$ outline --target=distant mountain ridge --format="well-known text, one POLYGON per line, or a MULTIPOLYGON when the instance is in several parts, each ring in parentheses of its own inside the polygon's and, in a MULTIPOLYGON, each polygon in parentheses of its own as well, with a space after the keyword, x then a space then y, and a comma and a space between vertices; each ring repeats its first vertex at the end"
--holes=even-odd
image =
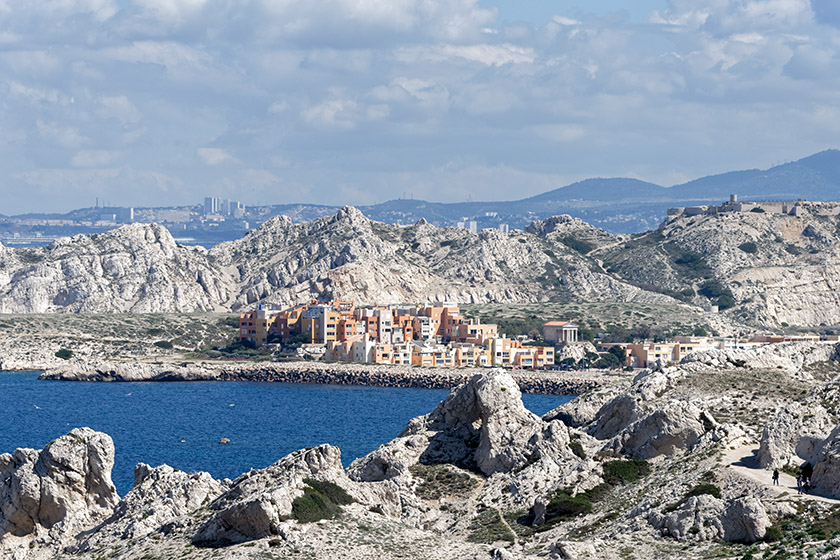
MULTIPOLYGON (((480 201, 445 203, 413 199, 396 199, 357 208, 370 218, 384 223, 407 225, 423 219, 436 226, 453 226, 460 222, 475 221, 478 229, 507 227, 522 230, 535 220, 542 220, 556 215, 567 214, 614 234, 637 233, 655 229, 664 221, 669 207, 720 203, 735 193, 742 199, 781 200, 801 199, 835 201, 840 200, 840 150, 830 149, 801 159, 764 170, 756 169, 735 171, 704 177, 678 185, 667 187, 632 178, 591 178, 523 199, 508 201, 480 201)), ((260 211, 255 213, 257 223, 270 217, 284 215, 296 222, 304 222, 337 213, 342 207, 334 205, 295 203, 259 207, 260 211)), ((62 216, 29 214, 21 217, 45 217, 58 218, 62 216)), ((76 210, 63 216, 79 216, 85 212, 76 210)), ((86 209, 87 214, 95 214, 94 209, 86 209)))
MULTIPOLYGON (((436 226, 452 226, 460 222, 475 221, 478 229, 499 227, 505 224, 512 229, 523 229, 533 221, 561 214, 567 214, 614 234, 637 233, 655 229, 664 221, 669 207, 698 205, 723 202, 733 193, 744 199, 794 200, 798 199, 840 201, 840 151, 832 149, 765 170, 756 169, 736 171, 704 177, 678 185, 667 187, 632 178, 591 178, 523 199, 506 201, 443 203, 412 199, 397 199, 357 208, 372 219, 387 223, 408 225, 422 218, 436 226)), ((289 215, 294 219, 312 219, 340 210, 337 206, 297 204, 272 207, 277 214, 289 215)))

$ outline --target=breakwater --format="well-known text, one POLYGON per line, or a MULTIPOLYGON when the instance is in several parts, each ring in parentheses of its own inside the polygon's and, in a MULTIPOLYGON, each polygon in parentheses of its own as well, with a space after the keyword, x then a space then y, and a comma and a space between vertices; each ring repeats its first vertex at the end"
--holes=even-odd
MULTIPOLYGON (((420 368, 408 366, 391 366, 360 364, 340 364, 309 362, 271 363, 236 363, 192 362, 177 364, 119 363, 69 364, 46 370, 39 379, 69 381, 114 382, 223 381, 274 382, 420 388, 449 389, 467 381, 476 374, 485 370, 478 368, 451 369, 445 368, 420 368)), ((562 395, 578 395, 602 385, 604 374, 597 372, 575 372, 533 371, 515 370, 510 372, 523 392, 562 395)))

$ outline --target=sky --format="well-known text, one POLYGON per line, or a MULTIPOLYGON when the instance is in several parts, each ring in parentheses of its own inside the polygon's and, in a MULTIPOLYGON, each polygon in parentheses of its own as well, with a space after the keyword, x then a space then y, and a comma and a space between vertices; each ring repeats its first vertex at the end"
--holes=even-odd
POLYGON ((840 2, 833 0, 563 0, 532 2, 497 0, 0 0, 0 214, 65 210, 105 203, 124 206, 161 206, 199 203, 206 195, 232 198, 251 205, 299 202, 362 205, 403 197, 446 202, 520 199, 591 177, 631 177, 669 186, 714 173, 772 166, 839 145, 840 139, 840 2))

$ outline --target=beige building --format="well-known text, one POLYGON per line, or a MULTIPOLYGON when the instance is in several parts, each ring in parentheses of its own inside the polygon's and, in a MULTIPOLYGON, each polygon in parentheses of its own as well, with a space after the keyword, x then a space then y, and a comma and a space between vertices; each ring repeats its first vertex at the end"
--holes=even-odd
POLYGON ((567 321, 552 321, 543 324, 543 337, 546 343, 559 344, 565 342, 578 342, 578 325, 567 321))

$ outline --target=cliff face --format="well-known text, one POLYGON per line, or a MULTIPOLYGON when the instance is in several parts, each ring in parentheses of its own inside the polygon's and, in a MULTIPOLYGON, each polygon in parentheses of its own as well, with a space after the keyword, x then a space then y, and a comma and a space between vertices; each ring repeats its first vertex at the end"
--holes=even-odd
POLYGON ((718 301, 722 291, 730 290, 732 298, 724 307, 732 305, 725 314, 769 326, 790 325, 813 326, 840 324, 840 219, 811 202, 803 216, 750 212, 675 218, 655 231, 640 235, 598 253, 608 270, 634 284, 677 293, 688 300, 699 304, 718 301))
POLYGON ((576 219, 560 217, 536 223, 526 232, 484 231, 478 234, 452 228, 438 228, 421 221, 409 227, 391 226, 370 220, 349 206, 334 216, 296 225, 286 218, 274 218, 240 240, 220 244, 209 251, 178 246, 162 226, 134 224, 103 234, 62 239, 45 248, 0 251, 0 313, 59 312, 170 312, 238 309, 260 302, 287 304, 317 298, 343 298, 365 303, 421 302, 444 299, 461 303, 539 301, 555 299, 617 301, 671 301, 666 297, 641 290, 603 272, 584 252, 614 241, 613 237, 576 219))
POLYGON ((217 274, 202 251, 178 246, 168 231, 163 226, 134 224, 102 234, 59 239, 48 247, 34 249, 6 250, 0 252, 0 313, 81 312, 148 312, 221 310, 233 287, 228 280, 217 274))

